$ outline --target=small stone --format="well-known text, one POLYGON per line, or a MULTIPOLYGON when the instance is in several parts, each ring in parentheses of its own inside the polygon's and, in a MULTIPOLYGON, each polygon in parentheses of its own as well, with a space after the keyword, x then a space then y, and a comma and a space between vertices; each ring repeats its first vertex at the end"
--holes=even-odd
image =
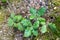
POLYGON ((40 7, 39 3, 38 5, 37 3, 36 9, 39 9, 40 7))
POLYGON ((31 7, 27 6, 27 10, 30 10, 30 8, 31 7))
POLYGON ((51 4, 51 3, 52 2, 48 3, 51 4))
POLYGON ((3 32, 1 31, 0 31, 1 34, 3 32))
POLYGON ((25 14, 25 11, 22 11, 23 14, 25 14))
POLYGON ((40 2, 40 6, 42 6, 42 2, 40 2))
POLYGON ((54 9, 57 9, 57 7, 54 7, 54 9))

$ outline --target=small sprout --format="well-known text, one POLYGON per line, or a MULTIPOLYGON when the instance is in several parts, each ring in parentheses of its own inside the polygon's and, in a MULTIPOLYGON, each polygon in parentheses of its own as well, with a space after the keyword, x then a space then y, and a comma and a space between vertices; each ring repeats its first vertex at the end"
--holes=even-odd
POLYGON ((18 15, 13 18, 13 19, 15 22, 19 22, 22 18, 22 16, 18 15))
POLYGON ((39 8, 37 12, 39 16, 43 16, 46 11, 46 8, 45 7, 41 7, 40 10, 39 8))
POLYGON ((45 22, 46 21, 45 18, 40 17, 36 19, 40 21, 38 22, 45 22))
POLYGON ((37 10, 31 7, 30 9, 30 13, 33 15, 36 15, 37 10))

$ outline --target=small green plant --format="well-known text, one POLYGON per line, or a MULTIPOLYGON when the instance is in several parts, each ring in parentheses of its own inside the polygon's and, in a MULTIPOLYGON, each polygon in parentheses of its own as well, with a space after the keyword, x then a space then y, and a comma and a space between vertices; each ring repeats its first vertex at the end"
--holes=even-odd
MULTIPOLYGON (((40 31, 42 33, 48 32, 47 31, 47 27, 45 18, 40 17, 43 16, 45 11, 47 10, 43 7, 38 10, 34 9, 35 8, 30 8, 30 12, 31 14, 29 18, 30 19, 25 18, 20 15, 16 15, 13 13, 11 13, 10 17, 8 19, 8 25, 11 27, 16 27, 18 30, 23 31, 24 35, 24 37, 30 37, 31 35, 36 36, 40 35, 39 34, 38 29, 41 28, 40 31), (33 21, 34 22, 31 21, 32 19, 33 21), (41 26, 40 27, 40 25, 41 25, 41 26)), ((55 31, 56 30, 55 25, 50 23, 48 24, 52 31, 52 27, 55 31)))
POLYGON ((16 15, 12 13, 8 19, 8 25, 11 27, 15 27, 19 29, 17 30, 24 31, 24 37, 28 37, 32 35, 33 32, 33 35, 37 36, 38 35, 38 31, 34 29, 37 29, 37 28, 39 24, 39 22, 35 23, 37 22, 35 22, 32 27, 32 23, 30 22, 31 21, 24 18, 20 15, 16 15), (38 23, 38 24, 37 25, 37 23, 38 23), (34 26, 34 27, 33 28, 33 26, 34 26), (36 25, 36 28, 35 27, 36 25), (37 33, 37 34, 36 35, 36 33, 37 33), (27 35, 26 36, 26 34, 27 34, 27 35))
POLYGON ((57 32, 57 29, 55 24, 54 23, 50 23, 46 24, 46 22, 45 18, 40 17, 43 16, 46 10, 46 8, 45 7, 41 7, 41 8, 37 10, 33 8, 30 8, 30 10, 31 16, 29 17, 32 21, 33 20, 39 21, 39 24, 36 22, 35 26, 33 27, 38 28, 41 27, 41 31, 40 29, 41 33, 43 33, 47 32, 47 28, 49 28, 52 32, 56 33, 54 32, 57 32), (42 27, 40 26, 37 27, 36 24, 39 25, 42 25, 42 27))

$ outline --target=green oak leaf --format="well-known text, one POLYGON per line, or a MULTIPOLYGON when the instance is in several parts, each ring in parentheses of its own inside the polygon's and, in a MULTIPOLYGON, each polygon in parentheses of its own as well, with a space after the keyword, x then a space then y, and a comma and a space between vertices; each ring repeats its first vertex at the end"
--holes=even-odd
POLYGON ((36 29, 39 27, 39 21, 35 21, 33 25, 33 28, 36 29))
POLYGON ((12 26, 17 27, 17 23, 13 23, 15 24, 12 26))
POLYGON ((10 18, 8 18, 8 26, 13 26, 14 23, 12 19, 10 18))
POLYGON ((20 15, 18 15, 13 18, 13 19, 15 22, 19 22, 22 18, 22 16, 20 15))
POLYGON ((21 15, 17 15, 17 21, 19 21, 23 18, 22 17, 21 15))
POLYGON ((33 29, 32 25, 30 28, 31 32, 33 29))
POLYGON ((24 29, 24 27, 19 23, 17 24, 18 30, 23 31, 24 29))
POLYGON ((51 32, 56 32, 57 30, 56 25, 52 23, 50 23, 48 24, 49 28, 53 31, 51 32))
POLYGON ((32 15, 36 15, 37 10, 32 7, 30 8, 30 12, 32 15))
POLYGON ((47 32, 47 28, 46 25, 43 25, 41 29, 41 33, 43 33, 47 32))
POLYGON ((38 23, 42 25, 46 24, 45 20, 46 22, 45 18, 40 17, 36 19, 40 22, 38 23))
POLYGON ((28 26, 26 30, 25 28, 24 37, 30 37, 31 35, 31 31, 29 27, 28 26))
POLYGON ((40 17, 36 19, 39 20, 41 22, 45 22, 46 21, 45 18, 40 17))
POLYGON ((40 22, 41 25, 45 25, 47 23, 45 22, 40 22))
POLYGON ((25 26, 31 26, 32 25, 30 21, 26 19, 25 19, 21 21, 22 25, 25 26))
POLYGON ((41 16, 43 16, 46 10, 46 8, 45 7, 41 7, 38 11, 38 15, 41 16))
POLYGON ((38 36, 38 30, 32 30, 32 32, 34 36, 38 36))
POLYGON ((31 15, 30 18, 31 19, 35 19, 36 16, 35 15, 31 15))
POLYGON ((15 14, 13 13, 11 13, 10 17, 13 18, 14 18, 15 14))

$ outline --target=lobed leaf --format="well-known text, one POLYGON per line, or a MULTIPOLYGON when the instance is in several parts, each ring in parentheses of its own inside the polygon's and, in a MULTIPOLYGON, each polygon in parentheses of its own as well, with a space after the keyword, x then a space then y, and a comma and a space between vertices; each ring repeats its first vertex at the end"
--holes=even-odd
POLYGON ((32 15, 36 15, 37 10, 32 7, 30 8, 30 12, 32 15))
POLYGON ((30 18, 31 19, 35 19, 36 16, 35 15, 31 15, 30 18))
POLYGON ((55 25, 56 24, 50 23, 48 24, 49 28, 53 31, 51 32, 56 32, 57 30, 57 29, 55 25))
POLYGON ((46 8, 45 7, 41 7, 38 11, 38 15, 41 16, 43 16, 46 10, 46 8))
POLYGON ((17 24, 18 30, 23 31, 24 29, 24 27, 19 23, 17 24))
POLYGON ((32 32, 34 36, 38 36, 38 30, 33 30, 32 32))
POLYGON ((35 21, 37 22, 34 22, 33 27, 35 29, 37 29, 39 26, 39 21, 35 21))
POLYGON ((22 18, 22 16, 20 15, 18 15, 13 18, 13 19, 15 22, 19 22, 22 18))
POLYGON ((36 19, 40 21, 38 22, 45 22, 46 21, 45 18, 40 17, 36 19))
POLYGON ((14 23, 13 26, 16 27, 17 27, 17 23, 14 23))
POLYGON ((31 26, 32 25, 30 21, 26 19, 25 19, 20 22, 24 25, 22 26, 31 26))
POLYGON ((41 29, 41 33, 43 33, 47 32, 47 28, 46 25, 43 25, 41 29))
POLYGON ((13 13, 11 13, 10 17, 13 18, 14 18, 15 14, 13 13))
POLYGON ((12 19, 10 18, 8 18, 8 26, 13 26, 14 23, 12 19))
POLYGON ((28 26, 26 30, 25 28, 24 37, 30 37, 31 35, 31 30, 29 30, 30 28, 28 26))

